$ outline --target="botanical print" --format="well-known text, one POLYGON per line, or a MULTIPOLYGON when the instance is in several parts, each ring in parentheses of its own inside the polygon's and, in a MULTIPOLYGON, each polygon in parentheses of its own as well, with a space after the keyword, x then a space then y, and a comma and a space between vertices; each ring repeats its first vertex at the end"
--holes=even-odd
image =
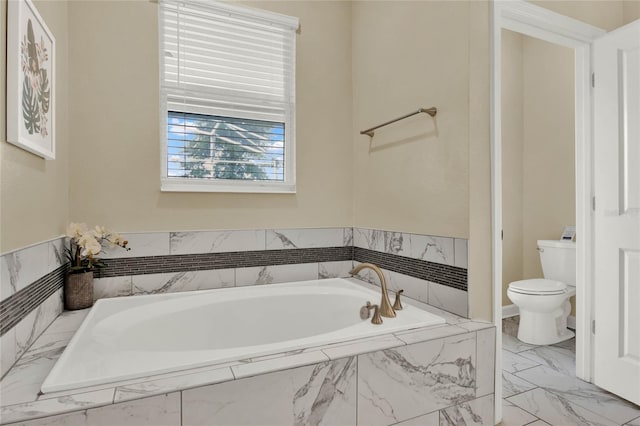
POLYGON ((40 35, 40 42, 36 41, 31 19, 28 19, 27 33, 21 41, 21 66, 23 74, 22 97, 22 115, 26 131, 31 135, 39 134, 44 138, 49 134, 48 125, 48 116, 50 105, 50 89, 48 76, 49 58, 44 36, 40 35))

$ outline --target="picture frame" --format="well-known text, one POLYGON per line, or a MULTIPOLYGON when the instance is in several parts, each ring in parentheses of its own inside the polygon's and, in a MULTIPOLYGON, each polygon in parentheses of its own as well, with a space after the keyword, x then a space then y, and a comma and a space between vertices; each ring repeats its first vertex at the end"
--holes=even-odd
POLYGON ((31 0, 8 0, 7 51, 7 141, 45 159, 55 160, 55 103, 56 99, 55 84, 55 38, 31 0))

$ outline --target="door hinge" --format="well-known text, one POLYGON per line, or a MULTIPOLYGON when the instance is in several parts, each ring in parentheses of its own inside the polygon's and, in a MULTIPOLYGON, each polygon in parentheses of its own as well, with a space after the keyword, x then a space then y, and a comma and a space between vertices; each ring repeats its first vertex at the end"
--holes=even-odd
POLYGON ((595 320, 592 320, 591 328, 592 334, 595 334, 595 330, 596 324, 595 320))
POLYGON ((594 195, 592 198, 592 208, 594 212, 596 209, 596 198, 594 195))
POLYGON ((504 232, 505 231, 501 230, 501 240, 504 240, 504 232))
POLYGON ((592 72, 591 77, 591 84, 592 88, 595 88, 595 74, 596 73, 592 72))

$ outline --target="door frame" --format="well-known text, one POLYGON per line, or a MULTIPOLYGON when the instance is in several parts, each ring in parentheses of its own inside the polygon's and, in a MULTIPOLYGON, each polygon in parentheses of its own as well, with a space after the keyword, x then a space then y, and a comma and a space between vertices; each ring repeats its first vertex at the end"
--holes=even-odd
POLYGON ((590 382, 592 378, 592 341, 591 327, 593 312, 593 266, 594 222, 592 206, 593 192, 593 169, 592 42, 606 33, 601 29, 521 0, 492 0, 490 36, 491 62, 490 117, 491 151, 492 233, 493 320, 496 327, 495 402, 495 413, 496 425, 502 418, 502 380, 501 376, 502 322, 502 189, 501 88, 502 28, 573 49, 575 53, 575 156, 576 178, 576 243, 577 281, 583 284, 577 288, 576 307, 576 376, 590 382))

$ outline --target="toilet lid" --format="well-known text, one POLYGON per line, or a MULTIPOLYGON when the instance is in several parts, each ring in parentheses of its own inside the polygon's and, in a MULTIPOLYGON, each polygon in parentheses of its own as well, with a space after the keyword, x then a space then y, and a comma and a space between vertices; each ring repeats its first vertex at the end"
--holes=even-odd
POLYGON ((539 294, 552 295, 565 293, 567 291, 567 287, 565 283, 559 281, 544 279, 531 279, 527 280, 516 281, 509 284, 509 289, 520 293, 529 294, 539 294))

